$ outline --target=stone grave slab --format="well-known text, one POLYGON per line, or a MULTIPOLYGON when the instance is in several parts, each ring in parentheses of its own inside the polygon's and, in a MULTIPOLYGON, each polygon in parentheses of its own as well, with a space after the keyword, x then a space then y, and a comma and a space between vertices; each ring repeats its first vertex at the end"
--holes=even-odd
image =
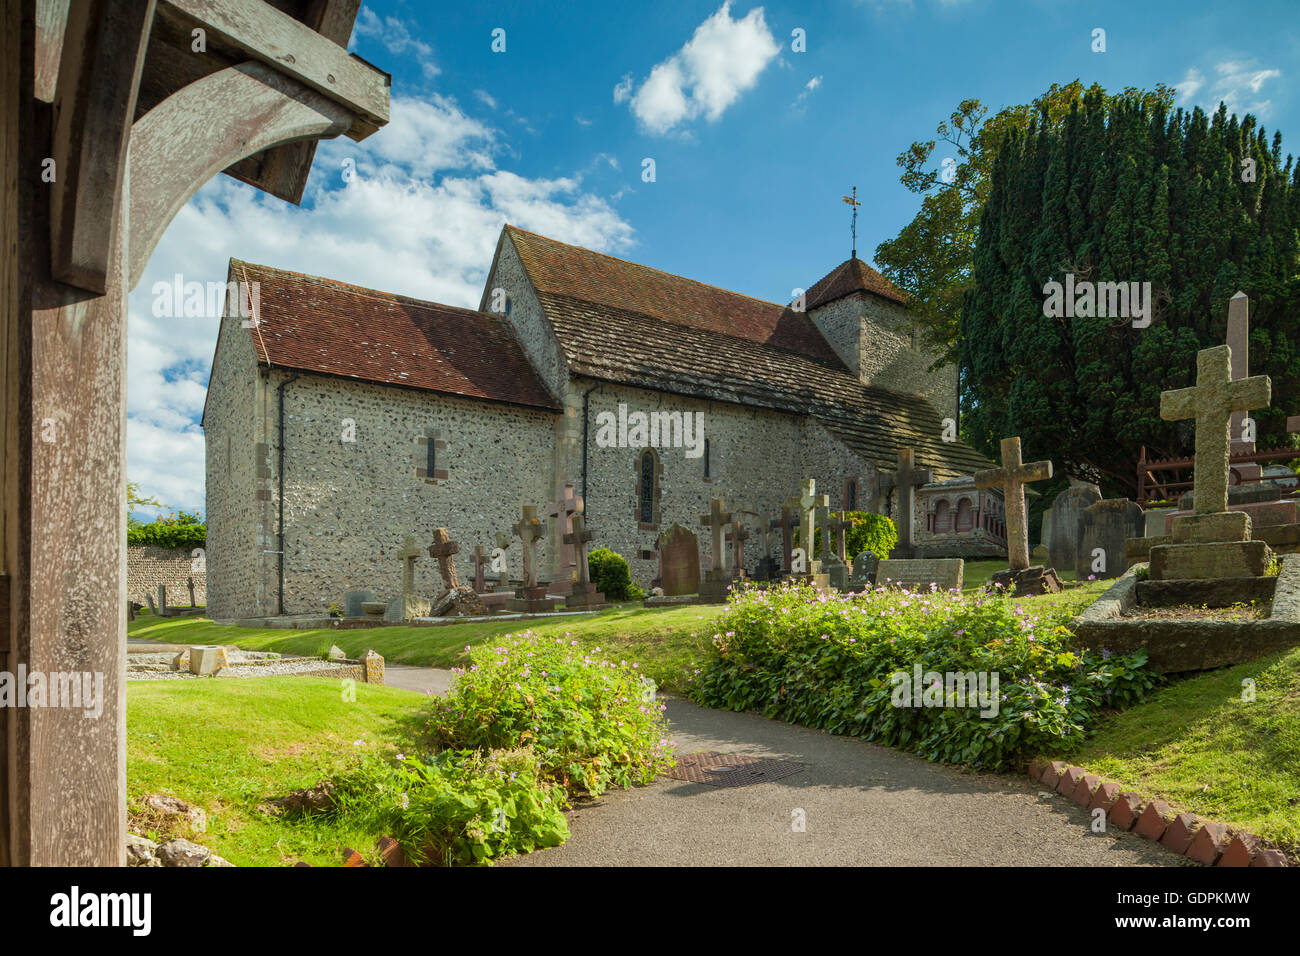
POLYGON ((1132 538, 1141 537, 1146 521, 1139 505, 1128 498, 1101 500, 1085 508, 1079 515, 1077 552, 1074 564, 1076 576, 1079 580, 1086 580, 1090 575, 1100 579, 1119 577, 1125 571, 1127 564, 1126 542, 1132 538), (1101 555, 1094 554, 1100 548, 1101 555))
POLYGON ((1051 542, 1047 550, 1046 561, 1052 567, 1060 571, 1075 570, 1079 539, 1079 517, 1086 508, 1101 500, 1101 493, 1094 484, 1066 488, 1054 498, 1047 520, 1051 523, 1051 542))
POLYGON ((963 587, 964 571, 964 560, 959 558, 946 559, 888 559, 879 561, 876 571, 876 583, 905 587, 909 590, 930 590, 933 583, 939 591, 959 590, 963 587))
POLYGON ((658 547, 660 558, 660 576, 664 595, 671 597, 697 594, 700 580, 700 564, 698 538, 694 533, 675 523, 658 537, 658 547))

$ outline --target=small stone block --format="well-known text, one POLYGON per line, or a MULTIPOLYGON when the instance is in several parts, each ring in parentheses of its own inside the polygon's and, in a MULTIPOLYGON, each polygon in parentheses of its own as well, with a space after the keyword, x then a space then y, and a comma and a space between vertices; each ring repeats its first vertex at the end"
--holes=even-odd
POLYGON ((1154 841, 1159 841, 1165 833, 1169 824, 1175 815, 1173 810, 1165 801, 1153 800, 1146 806, 1134 827, 1134 831, 1145 838, 1154 841))
POLYGON ((1172 535, 1174 543, 1221 542, 1243 542, 1251 539, 1251 518, 1247 513, 1238 511, 1175 516, 1172 521, 1172 535))
POLYGON ((1082 807, 1088 807, 1091 801, 1092 795, 1101 782, 1099 777, 1092 775, 1085 775, 1081 779, 1071 795, 1071 800, 1082 807))
POLYGON ((1120 793, 1120 784, 1112 782, 1101 782, 1094 792, 1087 808, 1091 811, 1098 808, 1103 809, 1108 815, 1120 793))
POLYGON ((378 840, 376 845, 384 862, 386 867, 408 867, 409 863, 401 846, 396 840, 388 836, 382 836, 378 840))
POLYGON ((1238 833, 1233 836, 1227 848, 1223 853, 1216 865, 1224 867, 1247 867, 1251 865, 1256 851, 1258 841, 1253 835, 1238 833))
POLYGON ((1190 859, 1212 866, 1227 848, 1230 841, 1227 827, 1221 824, 1211 823, 1206 823, 1197 831, 1185 855, 1190 859))
POLYGON ((189 669, 192 674, 203 676, 214 674, 225 665, 225 655, 224 648, 216 645, 208 645, 206 646, 192 646, 189 650, 189 669))
POLYGON ((1141 796, 1131 792, 1123 792, 1118 795, 1108 814, 1108 819, 1113 826, 1125 831, 1131 830, 1141 815, 1143 808, 1143 802, 1141 796))
POLYGON ((343 853, 343 861, 342 866, 347 867, 367 867, 369 866, 361 855, 357 851, 350 849, 345 849, 343 853))
POLYGON ((1264 576, 1271 558, 1271 550, 1264 541, 1253 541, 1176 544, 1151 547, 1149 576, 1151 580, 1197 580, 1264 576))
POLYGON ((1197 831, 1201 825, 1200 819, 1192 813, 1179 813, 1170 823, 1164 834, 1160 839, 1161 844, 1172 851, 1182 855, 1186 853, 1197 831))
POLYGON ((385 684, 385 663, 384 658, 372 649, 367 651, 362 659, 365 669, 365 682, 371 684, 385 684))
POLYGON ((1068 768, 1068 764, 1062 761, 1052 761, 1046 768, 1040 778, 1040 782, 1051 789, 1055 789, 1061 778, 1068 768))
POLYGON ((1267 848, 1259 848, 1251 864, 1252 867, 1285 867, 1288 865, 1284 854, 1280 850, 1269 847, 1267 848))
POLYGON ((1057 792, 1070 797, 1086 773, 1083 768, 1075 767, 1069 767, 1061 776, 1056 788, 1057 792))

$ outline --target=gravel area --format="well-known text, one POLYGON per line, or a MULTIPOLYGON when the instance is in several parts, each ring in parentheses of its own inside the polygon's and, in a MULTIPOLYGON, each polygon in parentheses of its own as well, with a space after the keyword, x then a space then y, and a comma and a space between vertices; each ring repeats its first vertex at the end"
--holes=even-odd
MULTIPOLYGON (((352 669, 356 665, 343 665, 333 662, 308 658, 292 658, 275 660, 259 664, 233 664, 215 676, 222 678, 230 678, 317 674, 328 677, 331 672, 340 672, 352 669)), ((193 673, 172 671, 168 665, 166 670, 130 670, 127 675, 127 680, 176 680, 199 679, 193 673)))

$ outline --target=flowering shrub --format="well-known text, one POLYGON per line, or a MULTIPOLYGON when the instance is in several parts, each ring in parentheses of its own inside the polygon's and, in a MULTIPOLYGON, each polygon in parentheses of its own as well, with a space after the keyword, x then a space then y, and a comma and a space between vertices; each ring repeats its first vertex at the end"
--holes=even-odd
POLYGON ((635 662, 603 660, 598 649, 587 651, 573 639, 540 636, 528 631, 471 649, 471 666, 459 672, 453 692, 440 703, 430 726, 439 744, 454 749, 492 750, 528 747, 536 755, 543 777, 555 779, 568 790, 598 795, 607 789, 647 783, 674 763, 662 704, 655 702, 653 681, 642 677, 635 662))
POLYGON ((427 759, 399 754, 395 764, 375 755, 364 758, 359 767, 342 779, 334 795, 331 813, 340 814, 374 832, 390 835, 400 843, 411 862, 439 865, 468 865, 490 863, 492 858, 561 844, 568 836, 563 789, 543 781, 535 756, 526 751, 482 753, 470 751, 445 751, 427 759))
POLYGON ((692 681, 694 699, 703 705, 761 714, 913 751, 927 758, 996 770, 1038 750, 1078 742, 1103 706, 1124 707, 1141 699, 1157 678, 1145 668, 1145 651, 1123 656, 1074 649, 1066 625, 1071 615, 1043 598, 1023 603, 1006 598, 938 592, 918 593, 881 588, 854 595, 820 593, 809 587, 786 587, 736 592, 713 640, 717 658, 692 681), (990 707, 958 706, 949 686, 932 684, 930 673, 997 675, 990 707), (911 701, 924 700, 923 706, 899 705, 899 674, 927 675, 911 701))

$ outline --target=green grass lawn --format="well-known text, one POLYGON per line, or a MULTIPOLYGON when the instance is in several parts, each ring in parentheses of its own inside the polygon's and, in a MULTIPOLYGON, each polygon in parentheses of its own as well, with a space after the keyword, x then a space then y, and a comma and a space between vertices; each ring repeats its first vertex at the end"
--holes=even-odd
POLYGON ((1158 690, 1149 701, 1110 717, 1080 751, 1063 757, 1144 796, 1163 798, 1177 809, 1249 830, 1281 846, 1293 857, 1300 856, 1300 649, 1184 679, 1158 690), (1255 680, 1255 701, 1243 701, 1243 679, 1255 680))
MULTIPOLYGON (((305 676, 219 680, 127 682, 127 770, 129 802, 134 810, 142 796, 156 792, 175 796, 206 809, 209 818, 207 834, 179 834, 207 845, 235 865, 288 865, 300 859, 315 865, 339 865, 343 848, 352 847, 375 862, 374 842, 378 836, 314 819, 290 823, 257 811, 257 806, 271 798, 317 784, 354 758, 361 739, 367 748, 417 748, 429 699, 416 693, 358 683, 355 702, 344 701, 339 681, 305 676)), ((133 813, 133 831, 148 834, 148 824, 133 813)))
POLYGON ((672 608, 643 608, 639 603, 619 605, 596 615, 483 622, 435 626, 397 626, 349 630, 242 628, 213 624, 210 620, 195 618, 159 618, 143 613, 127 624, 130 639, 186 644, 217 643, 294 655, 323 656, 334 643, 354 658, 373 648, 389 663, 439 667, 463 666, 468 658, 464 648, 529 628, 542 635, 570 636, 584 644, 601 647, 609 656, 635 660, 665 691, 682 691, 689 671, 705 657, 713 631, 712 624, 724 611, 725 605, 703 605, 672 608))

